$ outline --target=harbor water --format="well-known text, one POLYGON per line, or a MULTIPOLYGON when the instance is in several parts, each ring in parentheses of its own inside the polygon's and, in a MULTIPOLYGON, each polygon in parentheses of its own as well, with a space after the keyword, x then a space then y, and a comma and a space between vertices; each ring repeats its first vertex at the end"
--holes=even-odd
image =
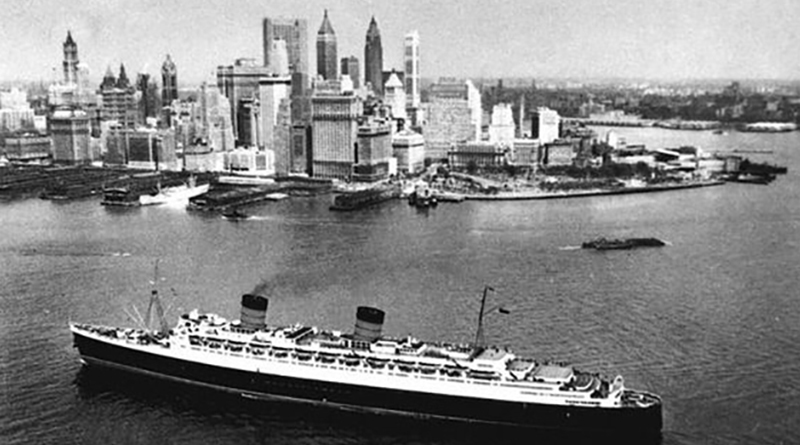
MULTIPOLYGON (((474 339, 481 292, 491 285, 489 306, 504 305, 511 313, 492 312, 484 321, 487 341, 536 358, 569 361, 583 369, 624 376, 626 386, 658 393, 664 400, 663 444, 800 443, 800 293, 800 132, 772 134, 692 132, 645 128, 614 128, 631 143, 659 149, 693 144, 709 151, 772 151, 742 156, 787 166, 789 172, 768 186, 732 183, 723 186, 648 194, 535 201, 467 202, 420 210, 398 200, 358 212, 329 212, 330 196, 306 197, 258 204, 246 209, 254 218, 236 222, 214 215, 187 212, 183 206, 118 209, 104 207, 95 199, 63 203, 31 199, 0 203, 0 443, 260 444, 297 443, 311 444, 504 443, 517 439, 467 433, 467 426, 347 412, 277 401, 257 402, 180 385, 82 369, 67 326, 70 320, 117 326, 136 326, 127 313, 145 312, 158 260, 157 282, 172 325, 178 315, 196 308, 238 319, 240 295, 254 291, 270 298, 268 324, 302 323, 351 330, 359 304, 386 310, 385 334, 468 343, 474 339), (604 252, 580 249, 581 242, 598 237, 656 237, 669 243, 661 248, 604 252)), ((536 431, 528 433, 531 443, 565 442, 536 431)), ((592 436, 568 439, 591 444, 592 436)))

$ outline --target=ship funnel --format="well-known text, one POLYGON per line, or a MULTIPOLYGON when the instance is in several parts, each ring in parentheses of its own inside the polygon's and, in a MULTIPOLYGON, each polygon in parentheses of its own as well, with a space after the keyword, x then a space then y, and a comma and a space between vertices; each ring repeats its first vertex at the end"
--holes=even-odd
POLYGON ((385 315, 384 311, 376 308, 364 306, 359 306, 357 309, 354 336, 356 340, 373 341, 380 338, 385 315))
POLYGON ((241 313, 240 318, 241 326, 246 329, 263 329, 265 326, 268 303, 267 298, 259 295, 246 294, 242 296, 241 305, 241 313))

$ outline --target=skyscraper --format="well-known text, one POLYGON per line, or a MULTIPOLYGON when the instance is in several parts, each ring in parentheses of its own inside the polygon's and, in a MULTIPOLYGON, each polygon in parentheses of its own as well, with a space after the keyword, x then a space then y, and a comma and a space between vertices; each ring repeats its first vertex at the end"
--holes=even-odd
POLYGON ((312 173, 314 177, 347 179, 351 177, 353 164, 357 162, 354 149, 357 141, 358 120, 363 115, 363 105, 359 97, 351 94, 346 95, 332 87, 330 91, 320 88, 315 90, 311 100, 312 114, 312 173))
POLYGON ((349 57, 345 57, 341 59, 341 75, 348 75, 351 79, 353 83, 353 88, 357 90, 360 88, 360 73, 359 60, 354 55, 349 57))
POLYGON ((82 163, 92 161, 90 147, 90 118, 83 110, 65 107, 55 111, 50 118, 50 129, 53 141, 53 160, 62 163, 82 163))
POLYGON ((291 18, 268 18, 263 19, 263 34, 264 66, 269 67, 273 64, 273 50, 272 41, 279 39, 285 41, 288 56, 289 68, 292 78, 292 96, 302 96, 309 87, 308 30, 307 19, 291 18))
POLYGON ((372 89, 377 96, 383 96, 383 83, 382 79, 383 67, 382 49, 380 33, 374 15, 370 22, 366 36, 365 55, 365 84, 372 84, 372 89))
POLYGON ((140 95, 139 104, 139 122, 147 124, 148 122, 148 118, 155 118, 158 113, 156 109, 158 101, 157 94, 159 93, 155 82, 151 81, 151 76, 147 73, 138 73, 137 76, 135 86, 140 95))
POLYGON ((532 125, 532 138, 539 140, 540 144, 549 144, 559 138, 560 115, 555 111, 546 107, 539 107, 531 113, 533 122, 532 125))
POLYGON ((406 106, 414 109, 419 107, 420 98, 419 43, 419 33, 415 30, 405 35, 404 42, 404 58, 405 80, 406 106))
POLYGON ((72 38, 71 34, 68 30, 68 34, 66 40, 63 44, 64 59, 63 63, 64 79, 65 84, 78 84, 78 66, 79 62, 77 45, 72 38))
POLYGON ((489 130, 489 142, 502 145, 508 147, 512 146, 515 136, 515 129, 512 109, 510 104, 500 103, 493 106, 489 130))
POLYGON ((337 67, 338 62, 337 53, 337 45, 336 36, 329 20, 327 10, 325 10, 323 21, 317 35, 317 74, 321 76, 326 80, 335 80, 338 78, 337 67))
POLYGON ((163 119, 165 126, 170 127, 172 126, 171 118, 172 102, 178 98, 177 89, 177 69, 169 54, 167 54, 166 59, 162 65, 161 74, 162 72, 162 95, 163 119))
POLYGON ((396 119, 406 119, 406 96, 403 84, 399 79, 396 72, 392 72, 388 80, 384 86, 385 88, 384 103, 390 107, 392 112, 392 117, 396 119))
POLYGON ((257 144, 258 118, 259 108, 258 104, 259 86, 260 78, 269 77, 269 70, 265 67, 256 63, 254 59, 237 59, 233 66, 217 66, 217 85, 222 93, 230 102, 234 132, 238 146, 251 146, 257 144))
POLYGON ((480 93, 469 80, 463 81, 451 78, 441 78, 438 82, 430 87, 430 102, 426 104, 426 125, 424 129, 426 148, 426 158, 439 159, 445 158, 448 151, 453 144, 469 141, 475 141, 480 139, 482 113, 480 93))
POLYGON ((120 71, 119 76, 115 78, 109 66, 98 92, 101 96, 102 104, 100 110, 100 119, 103 121, 115 121, 124 128, 134 128, 138 121, 139 113, 135 93, 135 88, 132 87, 124 69, 124 65, 120 65, 120 71))

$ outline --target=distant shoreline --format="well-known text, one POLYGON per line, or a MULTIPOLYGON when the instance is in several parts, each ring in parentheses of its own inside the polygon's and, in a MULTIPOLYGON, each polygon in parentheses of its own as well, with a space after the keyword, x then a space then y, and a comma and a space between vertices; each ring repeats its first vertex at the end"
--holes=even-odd
POLYGON ((493 195, 477 194, 463 194, 465 200, 486 201, 519 200, 546 200, 568 198, 574 198, 598 196, 617 195, 643 193, 650 193, 674 190, 697 188, 722 185, 725 181, 715 180, 703 181, 679 184, 659 185, 651 185, 639 187, 627 187, 611 190, 605 189, 585 190, 570 192, 545 192, 539 191, 507 192, 502 192, 493 195))

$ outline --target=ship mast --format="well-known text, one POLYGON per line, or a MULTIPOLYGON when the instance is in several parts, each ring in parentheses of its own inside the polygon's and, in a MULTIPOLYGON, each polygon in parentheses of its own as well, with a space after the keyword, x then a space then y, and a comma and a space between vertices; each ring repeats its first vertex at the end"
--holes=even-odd
POLYGON ((479 347, 483 347, 485 340, 484 336, 483 323, 484 312, 487 295, 489 290, 494 291, 492 287, 487 285, 484 289, 482 298, 478 320, 478 323, 476 332, 475 345, 479 347))
POLYGON ((150 324, 152 308, 155 306, 157 316, 159 320, 159 332, 162 334, 166 334, 169 330, 164 314, 164 312, 160 297, 157 290, 158 276, 158 258, 155 262, 154 272, 153 287, 149 304, 147 309, 145 321, 146 326, 149 328, 150 324))
POLYGON ((481 348, 485 347, 485 337, 483 323, 484 316, 488 315, 494 311, 497 311, 502 314, 507 314, 511 311, 500 305, 495 306, 488 310, 485 310, 485 305, 488 293, 488 291, 495 291, 493 287, 487 285, 484 289, 480 309, 476 333, 475 342, 474 341, 475 346, 481 348))

